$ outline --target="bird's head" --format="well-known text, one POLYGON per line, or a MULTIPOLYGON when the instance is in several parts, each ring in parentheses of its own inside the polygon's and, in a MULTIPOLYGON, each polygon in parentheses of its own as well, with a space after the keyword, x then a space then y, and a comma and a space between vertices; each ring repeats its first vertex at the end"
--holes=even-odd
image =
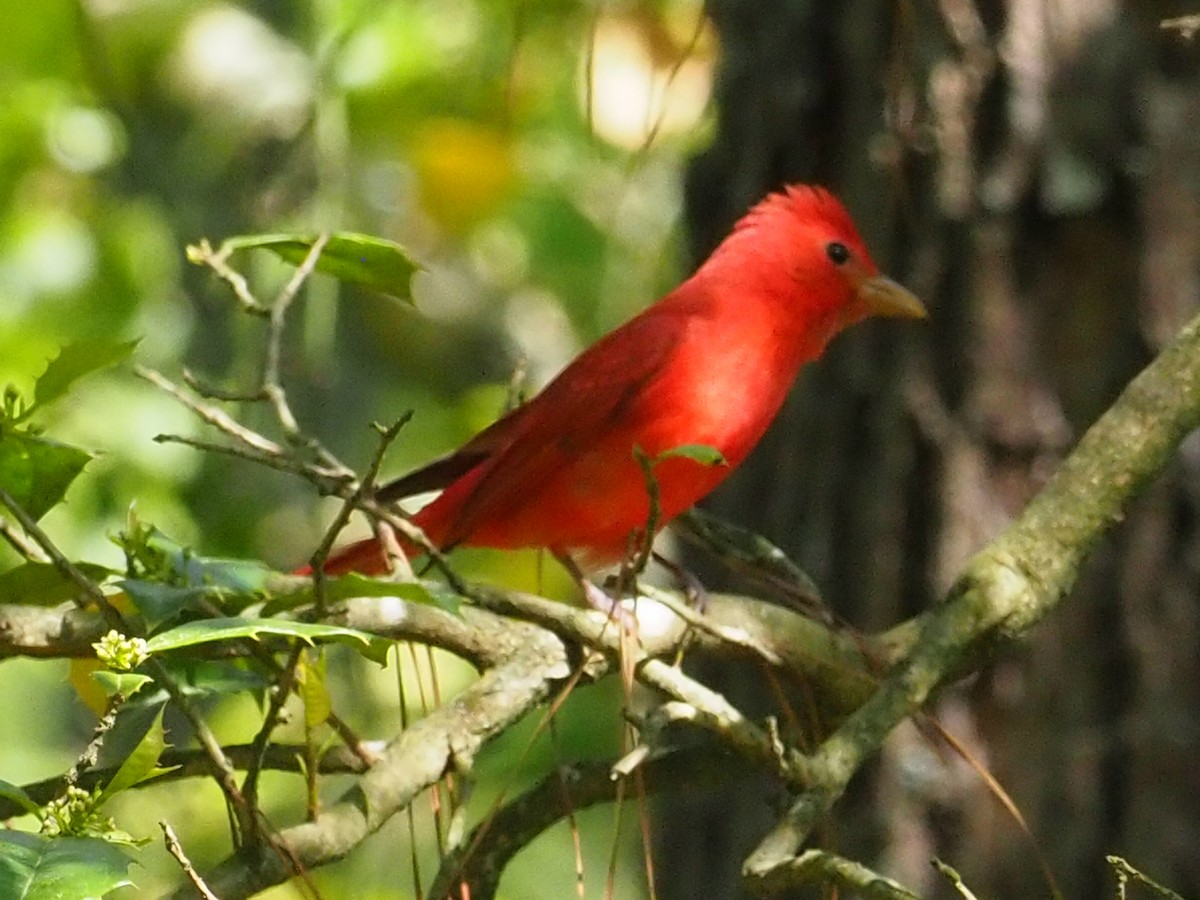
POLYGON ((742 273, 737 280, 757 279, 780 304, 785 304, 789 315, 802 319, 805 333, 818 336, 820 345, 847 326, 871 316, 922 318, 927 314, 923 305, 911 292, 878 271, 847 211, 831 193, 820 187, 793 185, 764 199, 745 216, 712 259, 719 265, 738 260, 742 273))

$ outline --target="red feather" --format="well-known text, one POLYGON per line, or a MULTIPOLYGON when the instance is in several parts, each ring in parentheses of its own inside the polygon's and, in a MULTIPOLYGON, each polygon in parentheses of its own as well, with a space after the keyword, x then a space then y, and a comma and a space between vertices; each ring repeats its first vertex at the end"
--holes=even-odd
MULTIPOLYGON (((745 216, 696 273, 671 293, 588 348, 527 404, 509 413, 452 454, 380 488, 379 497, 390 502, 414 493, 444 487, 443 493, 413 517, 435 546, 541 547, 572 556, 586 566, 612 563, 625 555, 631 535, 645 528, 650 508, 644 474, 633 450, 637 447, 650 458, 683 445, 708 445, 721 453, 726 464, 713 466, 685 456, 665 458, 654 469, 661 503, 660 527, 711 491, 748 455, 780 408, 802 365, 818 357, 834 334, 869 315, 922 316, 924 311, 913 295, 878 274, 848 214, 832 195, 820 188, 792 187, 761 202, 745 216)), ((370 538, 341 550, 327 562, 327 572, 384 572, 387 560, 370 538)))

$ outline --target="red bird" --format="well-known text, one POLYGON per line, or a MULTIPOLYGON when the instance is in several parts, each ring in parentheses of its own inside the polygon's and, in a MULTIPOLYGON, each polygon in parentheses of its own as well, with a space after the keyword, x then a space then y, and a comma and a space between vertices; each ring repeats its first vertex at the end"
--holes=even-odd
MULTIPOLYGON (((412 517, 436 547, 546 548, 586 569, 617 562, 629 551, 631 537, 645 528, 649 512, 647 484, 635 447, 650 459, 684 445, 704 445, 720 452, 724 462, 715 465, 684 455, 665 457, 653 467, 660 498, 660 527, 707 495, 746 458, 780 408, 802 365, 818 357, 835 334, 870 315, 921 318, 926 310, 912 293, 878 273, 847 211, 823 188, 793 185, 755 205, 689 280, 587 349, 530 401, 510 412, 454 452, 378 489, 377 497, 389 502, 442 487, 442 494, 412 517)), ((366 539, 336 552, 324 566, 332 574, 355 571, 371 574, 387 571, 386 557, 375 539, 366 539)))

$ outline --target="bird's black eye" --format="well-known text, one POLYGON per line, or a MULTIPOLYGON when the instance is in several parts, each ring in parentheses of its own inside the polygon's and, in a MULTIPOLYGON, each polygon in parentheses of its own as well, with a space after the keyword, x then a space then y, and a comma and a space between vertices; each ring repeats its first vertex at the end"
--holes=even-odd
POLYGON ((827 256, 834 264, 840 266, 847 262, 851 258, 851 253, 847 246, 840 242, 834 241, 827 244, 826 249, 827 256))

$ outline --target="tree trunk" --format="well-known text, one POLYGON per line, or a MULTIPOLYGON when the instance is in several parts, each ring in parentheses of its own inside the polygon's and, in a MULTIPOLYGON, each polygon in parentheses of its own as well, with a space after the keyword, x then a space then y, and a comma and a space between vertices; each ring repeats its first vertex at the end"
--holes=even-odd
MULTIPOLYGON (((785 0, 712 0, 708 7, 722 43, 715 143, 692 163, 687 196, 695 256, 701 257, 756 198, 787 181, 828 183, 848 203, 879 265, 924 297, 932 313, 927 324, 873 323, 854 329, 808 372, 758 452, 709 503, 711 509, 765 533, 809 570, 840 617, 866 631, 888 626, 937 601, 964 562, 1029 499, 1068 447, 1195 307, 1200 293, 1200 46, 1159 28, 1159 18, 1189 11, 1164 3, 1117 4, 1114 0, 950 0, 919 4, 785 0)), ((1115 852, 1185 896, 1200 893, 1200 656, 1200 478, 1200 443, 1194 442, 1089 565, 1070 602, 1021 651, 995 661, 983 676, 942 696, 930 711, 1011 794, 1035 835, 1030 840, 961 757, 916 728, 902 729, 839 807, 825 841, 927 895, 952 895, 928 864, 934 855, 953 865, 981 897, 1024 897, 1048 894, 1035 845, 1068 897, 1113 895, 1104 855, 1115 852)), ((663 897, 739 897, 739 863, 765 830, 779 804, 766 784, 702 804, 695 798, 663 807, 657 856, 663 897)), ((757 671, 720 673, 730 697, 756 715, 780 713, 757 671)), ((696 564, 709 586, 720 586, 721 575, 696 564)))

